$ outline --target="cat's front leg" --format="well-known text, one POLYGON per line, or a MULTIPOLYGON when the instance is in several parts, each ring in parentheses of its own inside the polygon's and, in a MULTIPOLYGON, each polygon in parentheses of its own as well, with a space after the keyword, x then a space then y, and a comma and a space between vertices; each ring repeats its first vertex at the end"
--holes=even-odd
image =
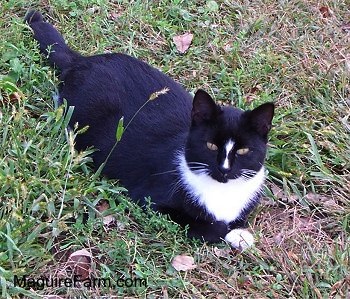
POLYGON ((242 251, 254 245, 254 238, 252 234, 247 230, 242 228, 238 228, 236 229, 232 229, 227 235, 226 233, 225 239, 231 246, 242 251))
MULTIPOLYGON (((230 231, 228 224, 222 221, 218 221, 206 219, 194 218, 188 213, 176 209, 164 208, 158 206, 156 210, 164 214, 168 214, 172 220, 184 227, 188 226, 187 234, 189 238, 193 238, 198 239, 211 243, 221 242, 224 238, 230 231)), ((194 211, 193 214, 197 214, 194 211)))
POLYGON ((193 238, 200 239, 210 243, 214 243, 222 241, 222 240, 227 234, 229 230, 227 224, 223 222, 219 221, 208 222, 204 221, 200 221, 196 220, 198 221, 193 221, 192 223, 188 223, 189 225, 188 233, 188 237, 193 238))

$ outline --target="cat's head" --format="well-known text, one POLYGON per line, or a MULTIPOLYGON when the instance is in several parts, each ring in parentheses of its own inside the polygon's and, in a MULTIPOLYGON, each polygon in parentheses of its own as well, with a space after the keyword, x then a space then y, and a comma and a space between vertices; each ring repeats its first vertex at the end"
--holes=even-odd
POLYGON ((196 173, 206 173, 219 182, 226 183, 228 180, 235 179, 242 176, 247 177, 253 176, 262 167, 266 154, 267 135, 271 127, 271 123, 274 113, 274 106, 271 102, 263 104, 253 110, 244 111, 231 107, 223 107, 216 105, 213 99, 204 90, 198 90, 195 95, 193 102, 191 127, 185 148, 185 157, 188 165, 191 170, 196 173))

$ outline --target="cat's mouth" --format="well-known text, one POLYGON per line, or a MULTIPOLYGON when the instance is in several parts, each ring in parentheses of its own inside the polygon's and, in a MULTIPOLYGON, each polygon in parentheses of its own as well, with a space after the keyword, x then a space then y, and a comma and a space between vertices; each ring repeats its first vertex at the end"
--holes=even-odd
POLYGON ((234 180, 240 177, 239 175, 233 174, 215 174, 217 175, 212 175, 212 178, 221 183, 226 183, 230 181, 230 180, 234 180))
POLYGON ((227 176, 224 176, 218 181, 222 183, 227 183, 228 181, 228 180, 227 176))
POLYGON ((227 183, 229 179, 227 174, 223 174, 215 178, 213 179, 216 179, 218 182, 223 183, 227 183))

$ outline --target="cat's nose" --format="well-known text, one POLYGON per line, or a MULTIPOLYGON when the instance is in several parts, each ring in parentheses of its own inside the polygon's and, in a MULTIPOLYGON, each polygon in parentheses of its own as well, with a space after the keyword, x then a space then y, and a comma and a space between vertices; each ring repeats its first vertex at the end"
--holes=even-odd
POLYGON ((226 175, 231 171, 231 167, 224 167, 223 165, 219 165, 218 168, 220 172, 224 175, 226 175))

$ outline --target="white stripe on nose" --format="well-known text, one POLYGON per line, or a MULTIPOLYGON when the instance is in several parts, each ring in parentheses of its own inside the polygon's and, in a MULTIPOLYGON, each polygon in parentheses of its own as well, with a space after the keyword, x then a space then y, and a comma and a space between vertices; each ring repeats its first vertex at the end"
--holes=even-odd
POLYGON ((224 169, 228 169, 230 168, 229 157, 228 159, 229 154, 233 148, 235 143, 234 141, 230 139, 225 145, 225 158, 224 162, 222 166, 224 169))

